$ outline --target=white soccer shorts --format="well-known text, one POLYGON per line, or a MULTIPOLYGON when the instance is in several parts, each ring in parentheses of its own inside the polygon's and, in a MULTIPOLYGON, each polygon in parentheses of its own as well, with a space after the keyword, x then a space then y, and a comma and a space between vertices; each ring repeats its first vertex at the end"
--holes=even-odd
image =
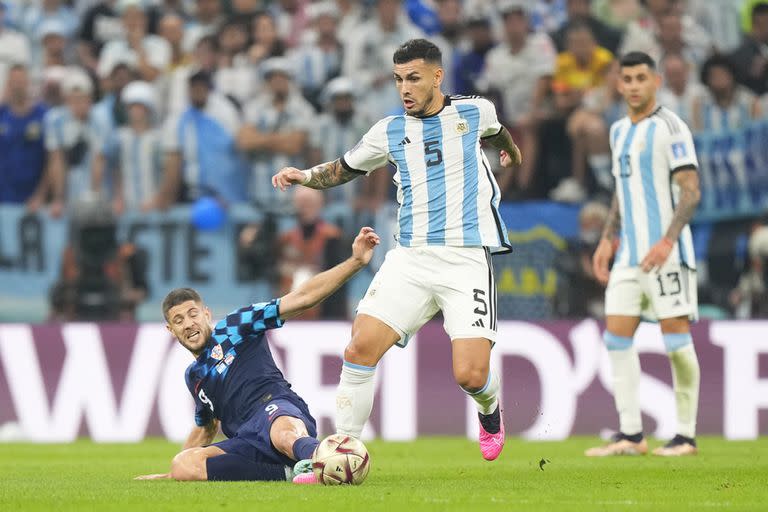
POLYGON ((450 247, 444 246, 406 247, 398 246, 387 253, 385 260, 358 306, 357 312, 375 317, 394 329, 401 337, 397 344, 404 347, 410 337, 439 311, 443 312, 445 329, 451 339, 484 338, 494 342, 496 337, 496 291, 490 253, 483 247, 450 247))
POLYGON ((654 320, 686 316, 693 320, 698 319, 698 309, 696 271, 678 263, 668 263, 658 271, 645 272, 639 267, 616 267, 611 270, 605 298, 605 315, 616 315, 641 317, 648 320, 654 320))

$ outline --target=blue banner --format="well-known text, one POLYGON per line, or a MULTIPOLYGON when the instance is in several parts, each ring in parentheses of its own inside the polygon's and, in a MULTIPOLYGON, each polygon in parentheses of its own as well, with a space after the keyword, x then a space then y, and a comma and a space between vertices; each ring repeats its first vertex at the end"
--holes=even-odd
POLYGON ((741 129, 720 133, 700 133, 693 136, 700 165, 700 173, 702 197, 695 221, 710 221, 738 217, 759 215, 768 209, 768 120, 748 124, 741 129))

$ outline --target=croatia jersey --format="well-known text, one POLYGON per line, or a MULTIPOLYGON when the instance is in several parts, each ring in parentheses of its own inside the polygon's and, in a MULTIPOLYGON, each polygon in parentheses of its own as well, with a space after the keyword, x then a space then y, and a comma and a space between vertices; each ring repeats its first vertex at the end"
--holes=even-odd
POLYGON ((480 146, 480 139, 497 135, 502 128, 497 118, 495 107, 490 101, 478 97, 446 96, 443 108, 436 114, 424 117, 414 117, 407 114, 387 117, 376 124, 364 135, 361 141, 341 158, 342 165, 349 171, 366 174, 388 163, 393 164, 396 170, 394 180, 397 187, 399 232, 398 237, 399 244, 406 247, 426 246, 487 247, 508 250, 510 246, 506 228, 499 213, 500 192, 487 160, 480 146))
MULTIPOLYGON (((613 124, 610 131, 610 143, 612 152, 613 174, 616 180, 616 191, 621 219, 621 231, 620 244, 613 267, 637 267, 653 245, 663 237, 670 224, 679 195, 679 187, 673 182, 673 173, 685 169, 697 169, 698 165, 691 133, 686 124, 675 114, 665 107, 658 107, 651 115, 634 124, 626 116, 613 124)), ((668 261, 682 264, 692 269, 696 267, 690 227, 685 225, 668 261)))
POLYGON ((258 407, 276 398, 291 398, 301 401, 274 362, 265 335, 267 330, 281 327, 283 323, 279 315, 279 298, 266 303, 253 304, 234 311, 216 324, 205 348, 196 361, 187 368, 185 376, 187 385, 195 400, 195 421, 198 426, 205 426, 215 418, 221 420, 221 429, 229 439, 236 434, 241 425, 257 411, 258 407))

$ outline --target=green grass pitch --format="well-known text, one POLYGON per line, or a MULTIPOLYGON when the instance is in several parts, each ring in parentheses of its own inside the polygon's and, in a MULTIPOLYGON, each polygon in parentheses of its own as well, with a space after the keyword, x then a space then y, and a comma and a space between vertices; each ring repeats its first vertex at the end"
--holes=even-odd
POLYGON ((117 511, 242 511, 271 510, 280 512, 294 510, 369 512, 381 510, 398 512, 421 511, 522 511, 599 511, 768 510, 768 437, 752 442, 727 442, 718 438, 700 438, 700 456, 670 460, 651 456, 598 459, 583 458, 583 450, 597 442, 595 438, 576 438, 561 442, 528 442, 510 438, 500 459, 490 464, 482 460, 476 443, 456 438, 429 438, 410 443, 369 442, 373 468, 366 482, 360 487, 299 486, 288 483, 183 483, 168 481, 132 481, 132 477, 143 473, 164 472, 179 446, 155 439, 138 444, 100 445, 85 441, 64 445, 0 444, 0 511, 117 511), (550 461, 540 469, 541 459, 550 461))

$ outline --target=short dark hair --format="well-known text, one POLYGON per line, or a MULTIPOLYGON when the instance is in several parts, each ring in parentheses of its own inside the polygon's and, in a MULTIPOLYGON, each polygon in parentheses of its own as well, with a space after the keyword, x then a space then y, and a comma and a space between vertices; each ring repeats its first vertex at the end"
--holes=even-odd
POLYGON ((647 53, 636 51, 632 51, 622 56, 620 60, 620 67, 631 67, 646 64, 650 69, 655 70, 656 68, 656 64, 652 57, 650 57, 647 53))
POLYGON ((212 89, 214 85, 213 80, 213 76, 206 70, 201 69, 192 73, 188 78, 188 84, 191 85, 199 83, 205 85, 209 88, 212 89))
POLYGON ((170 309, 178 305, 191 300, 201 304, 203 303, 202 298, 197 291, 191 288, 177 288, 172 290, 167 294, 162 303, 162 309, 164 318, 168 321, 169 320, 167 316, 170 309))
POLYGON ((567 25, 565 31, 567 36, 575 32, 584 31, 588 32, 594 39, 594 32, 591 26, 586 22, 579 20, 571 22, 567 25))
POLYGON ((752 7, 751 12, 751 20, 753 20, 758 16, 768 14, 768 2, 759 2, 752 7))
POLYGON ((433 43, 425 39, 411 39, 402 44, 393 54, 393 62, 396 64, 403 64, 418 59, 424 59, 425 62, 436 64, 442 66, 442 54, 439 48, 433 43))
POLYGON ((736 70, 730 59, 724 55, 720 54, 714 54, 705 60, 705 61, 702 65, 700 72, 700 79, 701 83, 706 84, 710 73, 713 68, 721 68, 727 70, 734 78, 736 75, 736 70))

